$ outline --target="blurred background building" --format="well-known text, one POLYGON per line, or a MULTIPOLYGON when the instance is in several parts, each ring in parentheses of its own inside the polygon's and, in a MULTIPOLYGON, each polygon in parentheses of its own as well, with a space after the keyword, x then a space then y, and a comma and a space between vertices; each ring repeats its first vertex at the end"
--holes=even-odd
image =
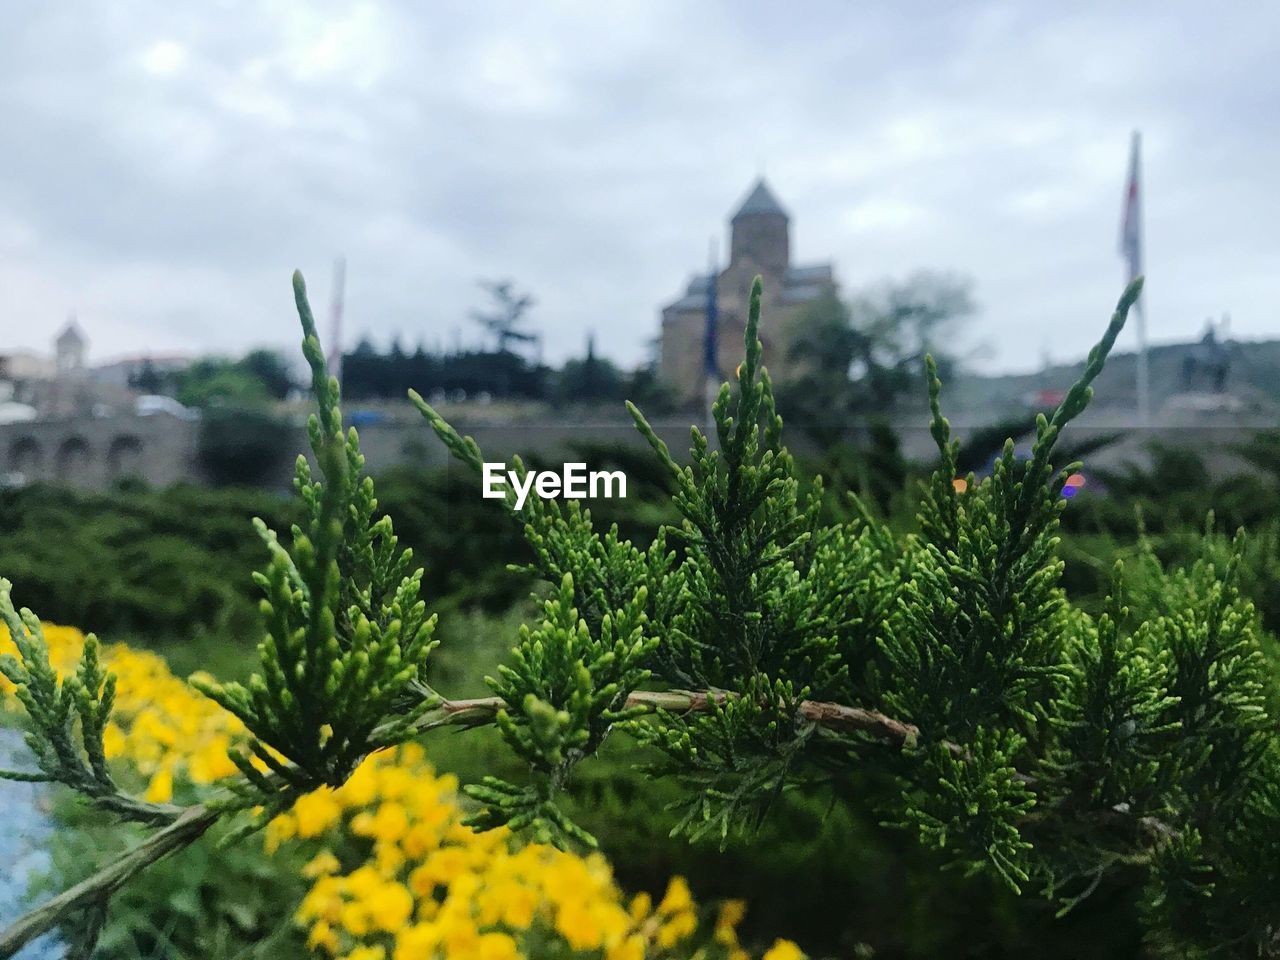
POLYGON ((791 263, 790 217, 762 177, 757 181, 730 220, 730 253, 727 265, 714 274, 695 274, 682 295, 661 310, 660 355, 660 377, 680 402, 695 403, 703 397, 705 378, 705 340, 711 283, 715 284, 717 315, 717 361, 720 379, 732 381, 734 369, 741 358, 750 288, 755 276, 760 275, 764 282, 761 335, 771 376, 784 380, 791 360, 789 346, 795 323, 803 307, 837 291, 831 262, 800 265, 791 263))

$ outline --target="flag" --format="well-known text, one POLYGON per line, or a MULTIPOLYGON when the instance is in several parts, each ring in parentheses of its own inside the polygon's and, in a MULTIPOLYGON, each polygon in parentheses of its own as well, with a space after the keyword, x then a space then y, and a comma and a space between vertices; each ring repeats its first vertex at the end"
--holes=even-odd
POLYGON ((1128 277, 1130 281, 1142 274, 1142 205, 1140 181, 1140 134, 1135 131, 1132 136, 1130 162, 1123 209, 1120 242, 1120 252, 1126 261, 1128 268, 1128 277))

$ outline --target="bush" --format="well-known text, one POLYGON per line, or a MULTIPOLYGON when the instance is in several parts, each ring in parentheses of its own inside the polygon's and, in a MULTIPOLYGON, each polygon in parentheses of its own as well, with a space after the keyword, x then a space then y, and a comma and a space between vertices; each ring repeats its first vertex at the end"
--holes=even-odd
POLYGON ((295 432, 290 423, 262 407, 209 406, 204 412, 200 422, 198 442, 198 461, 204 473, 215 486, 275 486, 286 476, 294 453, 291 448, 295 432))
POLYGON ((256 491, 210 491, 181 485, 162 491, 128 488, 102 493, 88 493, 42 486, 0 491, 0 565, 22 592, 52 617, 116 636, 134 636, 153 641, 185 641, 203 634, 249 639, 257 634, 259 621, 253 583, 246 573, 262 555, 261 545, 249 521, 257 515, 276 527, 288 526, 297 514, 296 505, 282 498, 256 491))
MULTIPOLYGON (((613 732, 625 731, 658 759, 651 770, 675 786, 678 835, 728 846, 762 826, 791 792, 851 797, 964 876, 1019 894, 1030 887, 1067 912, 1124 872, 1137 870, 1143 886, 1138 910, 1150 947, 1168 956, 1266 955, 1279 905, 1280 743, 1268 711, 1275 697, 1254 608, 1239 592, 1242 542, 1220 563, 1209 555, 1180 570, 1147 561, 1137 581, 1117 570, 1101 612, 1072 607, 1059 586, 1058 529, 1070 467, 1051 467, 1059 433, 1083 408, 1141 284, 1131 285, 1078 380, 1051 418, 1039 418, 1030 459, 1019 459, 1009 440, 988 479, 957 476, 959 449, 941 412, 937 370, 928 362, 933 436, 942 462, 922 489, 918 531, 902 538, 864 509, 849 522, 824 523, 820 483, 806 491, 785 448, 757 335, 761 289, 755 284, 736 392, 726 383, 713 407, 717 446, 695 429, 691 465, 679 466, 637 410, 631 413, 670 477, 680 521, 642 549, 611 530, 601 533, 582 506, 530 499, 520 515, 534 571, 549 587, 539 621, 520 628, 509 662, 488 679, 489 698, 448 699, 431 685, 436 621, 419 597, 422 578, 377 505, 354 431, 346 435, 299 277, 294 280, 318 409, 309 426, 317 473, 300 460, 296 479, 305 511, 288 546, 260 524, 271 558, 258 576, 266 631, 257 672, 244 683, 193 682, 250 732, 228 756, 239 772, 217 796, 185 808, 168 804, 154 778, 142 799, 115 784, 105 766, 104 728, 115 690, 90 640, 73 679, 57 683, 38 621, 14 610, 0 581, 0 604, 21 658, 3 663, 28 711, 39 776, 67 784, 117 817, 156 828, 142 847, 96 874, 86 889, 110 891, 166 852, 186 846, 222 818, 245 812, 240 833, 303 814, 327 790, 345 790, 368 756, 438 728, 493 724, 520 772, 492 771, 465 789, 476 809, 466 823, 566 849, 596 846, 596 839, 575 816, 568 790, 613 732)), ((411 393, 433 430, 462 463, 479 470, 480 450, 411 393)), ((73 911, 78 901, 58 900, 0 940, 11 944, 73 911)))
MULTIPOLYGON (((227 847, 205 838, 179 863, 162 864, 116 899, 94 955, 104 958, 151 956, 205 960, 236 957, 300 956, 312 949, 320 956, 351 955, 360 947, 411 960, 445 942, 450 956, 472 951, 495 960, 522 955, 560 955, 606 949, 610 957, 698 957, 708 960, 745 960, 735 932, 745 907, 728 903, 718 911, 698 907, 681 878, 662 882, 665 893, 656 904, 648 895, 625 899, 600 856, 584 858, 539 846, 516 846, 504 831, 477 834, 462 825, 454 778, 436 775, 419 746, 412 745, 367 760, 340 790, 315 792, 269 823, 262 843, 227 847)), ((148 801, 191 800, 205 787, 236 773, 226 749, 246 732, 233 717, 196 695, 154 655, 116 644, 102 652, 117 679, 114 716, 104 733, 105 756, 122 782, 134 783, 148 801)), ((81 880, 92 864, 122 855, 138 837, 134 831, 104 830, 75 805, 63 803, 57 809, 65 827, 55 838, 50 884, 61 886, 81 880)), ((52 663, 64 674, 82 658, 86 640, 77 630, 46 625, 52 663)), ((11 705, 12 684, 0 677, 0 709, 11 705)), ((74 923, 65 931, 72 942, 84 933, 74 923)), ((0 633, 0 650, 13 647, 0 633)))

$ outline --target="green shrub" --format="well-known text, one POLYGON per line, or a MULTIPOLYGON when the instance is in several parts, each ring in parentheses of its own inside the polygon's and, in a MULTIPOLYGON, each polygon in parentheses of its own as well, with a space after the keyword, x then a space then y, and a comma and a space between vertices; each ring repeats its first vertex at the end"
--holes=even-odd
MULTIPOLYGON (((816 823, 814 812, 788 795, 849 797, 970 883, 992 884, 1008 897, 1032 889, 1067 913, 1119 875, 1136 870, 1143 888, 1137 910, 1149 946, 1166 956, 1271 956, 1280 901, 1280 744, 1269 711, 1276 698, 1255 612, 1239 588, 1244 541, 1176 570, 1145 557, 1136 579, 1117 568, 1105 603, 1094 613, 1070 604, 1059 582, 1058 534, 1066 477, 1079 465, 1051 466, 1061 429, 1081 412, 1141 285, 1131 285, 1077 382, 1051 418, 1039 417, 1030 459, 1019 459, 1008 441, 988 479, 957 484, 959 448, 941 411, 941 382, 928 363, 932 426, 941 462, 921 491, 918 529, 903 538, 865 509, 848 522, 825 523, 821 483, 803 484, 785 447, 757 336, 761 290, 756 281, 736 390, 725 384, 714 406, 714 437, 693 430, 690 465, 678 465, 637 409, 632 416, 669 475, 679 520, 643 548, 597 525, 580 504, 531 499, 520 514, 531 571, 548 585, 540 619, 519 629, 510 658, 487 682, 494 696, 462 700, 438 692, 430 666, 435 623, 419 596, 422 580, 379 507, 354 432, 345 434, 299 277, 295 281, 319 410, 309 428, 317 472, 300 458, 296 483, 304 508, 289 545, 260 523, 271 560, 255 579, 265 595, 258 671, 244 683, 199 681, 199 688, 242 720, 253 736, 231 757, 244 775, 219 795, 186 810, 145 803, 120 790, 102 768, 101 728, 113 691, 90 646, 74 680, 56 683, 35 617, 2 604, 21 657, 3 664, 29 711, 40 776, 72 786, 101 808, 156 828, 144 844, 97 874, 86 889, 106 895, 165 852, 180 848, 217 820, 257 807, 244 832, 322 785, 339 786, 367 754, 438 728, 493 725, 511 757, 469 786, 476 827, 505 826, 560 845, 595 845, 571 792, 613 732, 626 732, 654 759, 650 775, 667 778, 679 835, 729 848, 782 813, 793 830, 816 823)), ((483 454, 416 395, 410 397, 458 460, 478 471, 483 454)), ((73 896, 38 911, 0 946, 73 914, 84 904, 73 896)))

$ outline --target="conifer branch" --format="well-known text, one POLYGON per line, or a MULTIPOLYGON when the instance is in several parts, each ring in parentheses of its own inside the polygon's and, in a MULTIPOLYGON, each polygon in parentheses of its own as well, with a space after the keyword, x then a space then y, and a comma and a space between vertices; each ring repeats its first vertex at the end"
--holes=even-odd
MULTIPOLYGON (((369 754, 441 727, 494 724, 528 771, 521 784, 488 777, 466 789, 481 804, 472 824, 513 828, 560 845, 595 842, 557 806, 557 795, 615 728, 627 728, 685 788, 675 829, 696 840, 758 825, 778 796, 798 784, 840 779, 862 764, 901 785, 872 798, 887 824, 906 827, 964 871, 990 870, 1015 890, 1034 883, 1066 910, 1090 894, 1106 872, 1123 863, 1145 868, 1144 916, 1175 956, 1272 955, 1280 901, 1280 745, 1272 712, 1276 689, 1259 642, 1256 613, 1237 587, 1241 545, 1212 552, 1185 570, 1166 571, 1153 555, 1116 577, 1105 612, 1095 619, 1070 604, 1059 583, 1058 526, 1067 468, 1049 463, 1062 429, 1083 410, 1142 284, 1130 284, 1079 379, 1051 417, 1040 417, 1030 459, 1020 460, 1010 441, 987 479, 960 478, 936 365, 925 363, 933 432, 941 463, 922 490, 918 532, 902 538, 866 513, 847 523, 821 522, 821 482, 803 495, 761 357, 761 281, 752 284, 742 366, 713 403, 714 439, 693 427, 689 463, 679 465, 637 408, 628 406, 637 428, 673 479, 680 520, 643 549, 595 525, 582 505, 529 498, 518 515, 538 574, 552 589, 539 625, 523 627, 484 699, 443 699, 426 680, 435 622, 420 595, 423 576, 382 518, 355 431, 343 432, 337 384, 328 376, 301 277, 294 289, 317 408, 308 428, 317 473, 300 457, 295 485, 306 515, 287 539, 257 523, 266 550, 258 672, 245 683, 198 685, 243 722, 251 738, 231 755, 241 773, 218 796, 187 810, 141 803, 117 790, 101 744, 115 689, 91 636, 76 672, 58 679, 34 614, 15 611, 0 581, 0 606, 20 654, 0 661, 27 712, 38 769, 9 776, 65 783, 102 808, 158 829, 120 860, 29 914, 0 936, 0 958, 78 911, 100 923, 110 893, 150 863, 198 839, 219 817, 259 806, 259 816, 224 836, 232 843, 319 785, 341 785, 369 754)), ((410 398, 451 454, 478 473, 483 454, 415 393, 410 398)))
POLYGON ((39 772, 0 770, 0 779, 33 782, 57 782, 71 788, 98 807, 124 820, 155 826, 170 823, 181 814, 181 807, 147 802, 121 791, 107 768, 103 736, 113 708, 116 678, 100 663, 98 638, 88 634, 76 671, 61 679, 51 664, 41 620, 29 609, 16 610, 11 598, 12 582, 0 577, 0 620, 7 628, 19 656, 0 656, 0 673, 15 685, 15 695, 25 709, 27 732, 25 739, 35 757, 39 772))

